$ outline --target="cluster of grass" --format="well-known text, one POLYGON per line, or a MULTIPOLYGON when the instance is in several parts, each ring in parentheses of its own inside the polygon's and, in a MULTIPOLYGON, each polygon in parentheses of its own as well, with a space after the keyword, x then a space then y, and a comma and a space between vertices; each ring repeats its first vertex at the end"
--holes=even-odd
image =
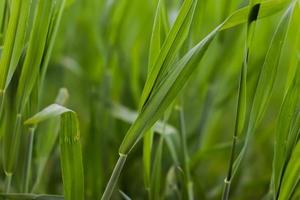
POLYGON ((236 199, 295 200, 300 198, 300 86, 300 0, 81 0, 0 0, 0 163, 3 169, 0 173, 0 199, 76 200, 141 199, 157 200, 162 199, 236 199))

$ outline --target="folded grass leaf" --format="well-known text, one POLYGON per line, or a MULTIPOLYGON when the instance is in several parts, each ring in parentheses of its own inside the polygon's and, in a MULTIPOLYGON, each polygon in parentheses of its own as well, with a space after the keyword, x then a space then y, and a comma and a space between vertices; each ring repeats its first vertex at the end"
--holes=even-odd
POLYGON ((83 172, 82 153, 81 149, 79 128, 76 113, 64 107, 57 104, 53 104, 41 111, 31 118, 25 121, 25 125, 34 125, 51 118, 61 116, 61 123, 59 136, 60 140, 60 152, 62 175, 63 179, 64 191, 64 195, 66 200, 83 200, 84 196, 84 181, 83 172))

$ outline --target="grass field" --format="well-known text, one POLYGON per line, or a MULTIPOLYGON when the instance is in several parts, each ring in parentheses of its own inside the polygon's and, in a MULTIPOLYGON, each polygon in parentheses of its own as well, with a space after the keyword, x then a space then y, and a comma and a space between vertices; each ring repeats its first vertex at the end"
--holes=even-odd
POLYGON ((0 0, 0 199, 33 200, 107 200, 111 199, 188 200, 300 200, 300 0, 0 0))

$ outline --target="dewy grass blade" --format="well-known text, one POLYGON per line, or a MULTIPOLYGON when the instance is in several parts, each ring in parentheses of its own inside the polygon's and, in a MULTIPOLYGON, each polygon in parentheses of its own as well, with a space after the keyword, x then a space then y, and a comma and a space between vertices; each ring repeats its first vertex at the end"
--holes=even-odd
POLYGON ((76 113, 64 107, 57 104, 53 104, 43 110, 25 122, 26 125, 30 125, 37 124, 48 119, 55 117, 61 116, 60 138, 60 148, 61 152, 60 156, 64 189, 64 195, 66 200, 83 200, 84 196, 84 181, 83 170, 82 153, 81 149, 79 128, 78 121, 76 113))

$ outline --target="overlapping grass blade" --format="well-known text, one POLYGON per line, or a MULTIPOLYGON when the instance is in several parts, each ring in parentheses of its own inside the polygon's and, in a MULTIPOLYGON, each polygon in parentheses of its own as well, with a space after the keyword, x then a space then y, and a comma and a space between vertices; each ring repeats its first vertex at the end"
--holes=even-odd
POLYGON ((13 1, 12 4, 11 16, 10 17, 6 34, 7 35, 4 42, 4 46, 0 62, 0 113, 0 117, 2 114, 4 105, 5 95, 5 86, 12 56, 14 47, 14 45, 17 29, 19 17, 21 5, 21 1, 13 1))
MULTIPOLYGON (((43 133, 39 134, 37 134, 36 145, 36 154, 35 158, 37 165, 37 174, 35 182, 32 190, 35 191, 37 190, 41 180, 42 180, 43 173, 50 155, 56 143, 59 132, 59 123, 60 123, 59 119, 55 118, 54 119, 50 119, 47 123, 45 130, 47 130, 43 133)), ((54 103, 64 106, 68 98, 69 97, 68 92, 65 88, 61 88, 63 89, 60 89, 59 93, 54 103)))
POLYGON ((51 20, 51 16, 53 11, 53 4, 51 1, 47 1, 39 1, 38 5, 37 12, 34 23, 32 33, 31 31, 30 39, 26 56, 22 70, 18 86, 16 100, 17 112, 21 114, 24 110, 24 106, 25 106, 31 93, 40 71, 40 64, 42 63, 43 55, 46 46, 47 36, 48 31, 51 20))
MULTIPOLYGON (((120 147, 119 152, 121 156, 126 156, 148 129, 160 118, 184 86, 200 61, 208 47, 218 32, 229 27, 228 25, 237 25, 247 18, 247 12, 243 14, 240 20, 236 21, 236 15, 241 15, 240 11, 237 11, 216 28, 194 47, 183 56, 178 62, 171 66, 159 67, 154 67, 147 79, 148 80, 145 85, 144 91, 141 102, 144 102, 142 108, 138 117, 128 131, 120 147), (161 73, 160 69, 164 69, 161 73)), ((123 167, 124 162, 117 162, 120 163, 116 165, 112 176, 105 190, 110 192, 111 195, 115 185, 121 170, 120 171, 121 164, 123 167)), ((268 4, 261 4, 265 8, 264 13, 271 10, 274 11, 274 7, 279 6, 275 3, 273 7, 268 4), (271 7, 266 7, 267 5, 271 7)), ((161 51, 161 56, 158 57, 158 64, 160 59, 161 58, 165 58, 163 49, 167 47, 164 45, 161 51)), ((109 199, 111 196, 106 194, 102 199, 109 199)), ((169 36, 171 35, 173 29, 171 29, 169 36)), ((165 42, 167 45, 168 41, 168 37, 165 42)), ((176 21, 174 26, 176 28, 176 21)))
POLYGON ((296 188, 300 180, 300 175, 299 177, 300 171, 300 162, 299 158, 300 154, 300 144, 298 141, 298 143, 293 151, 290 159, 287 165, 285 174, 284 174, 279 194, 278 199, 281 200, 291 199, 292 195, 296 188))
POLYGON ((66 200, 83 200, 84 196, 84 181, 83 172, 82 153, 81 149, 79 128, 76 113, 64 107, 57 104, 53 104, 43 110, 25 122, 26 125, 30 125, 37 124, 45 120, 55 117, 61 116, 61 123, 59 137, 60 138, 61 164, 62 173, 64 188, 64 195, 66 200))
MULTIPOLYGON (((290 161, 291 154, 297 143, 299 134, 300 122, 300 115, 298 110, 299 106, 300 96, 300 69, 298 64, 297 74, 295 74, 295 78, 287 92, 286 96, 282 105, 280 113, 278 120, 278 126, 276 132, 275 142, 274 151, 275 149, 273 164, 273 175, 272 179, 273 185, 274 198, 276 198, 280 195, 281 187, 289 187, 284 185, 283 178, 286 177, 285 173, 291 173, 286 167, 287 165, 291 165, 290 162, 296 162, 294 161, 290 161)), ((297 150, 294 150, 296 155, 297 150)), ((286 194, 282 195, 285 196, 286 194)))
MULTIPOLYGON (((158 3, 157 9, 155 15, 153 28, 150 43, 149 53, 148 60, 148 75, 155 66, 154 67, 155 62, 157 59, 160 53, 161 49, 161 44, 163 43, 163 39, 164 39, 162 34, 167 35, 167 30, 164 31, 164 25, 166 26, 167 22, 166 21, 165 3, 164 0, 159 0, 158 3)), ((144 177, 144 181, 146 190, 148 190, 149 194, 149 198, 151 198, 151 193, 152 189, 150 188, 151 180, 150 182, 151 172, 151 160, 153 140, 154 134, 153 130, 149 129, 145 134, 145 136, 143 142, 143 155, 144 177)), ((143 105, 144 102, 141 102, 140 105, 143 105)))
POLYGON ((267 54, 263 65, 261 70, 254 97, 250 114, 245 141, 245 143, 234 164, 233 169, 233 175, 239 167, 240 163, 246 152, 251 137, 255 131, 258 125, 261 121, 264 113, 267 107, 272 93, 275 80, 277 76, 278 66, 280 57, 282 52, 281 51, 286 35, 290 20, 290 17, 293 10, 294 4, 291 4, 288 8, 284 14, 274 34, 267 54))
POLYGON ((251 45, 255 28, 255 23, 259 14, 260 4, 258 3, 255 4, 253 1, 250 1, 249 5, 251 9, 248 16, 248 20, 247 24, 246 35, 244 51, 244 58, 240 75, 238 93, 237 108, 236 112, 235 127, 233 137, 232 148, 229 162, 229 166, 227 175, 224 181, 225 185, 222 199, 228 199, 229 197, 230 188, 232 176, 233 164, 235 157, 235 151, 238 138, 241 135, 245 125, 247 100, 247 75, 250 50, 251 45))
MULTIPOLYGON (((163 44, 163 45, 157 58, 153 63, 156 63, 148 69, 150 69, 143 91, 141 99, 141 108, 143 107, 149 97, 150 94, 153 89, 157 79, 159 79, 159 77, 163 77, 164 72, 167 68, 170 63, 174 60, 175 56, 185 40, 188 34, 189 28, 191 24, 193 17, 194 10, 197 4, 197 0, 185 0, 176 19, 176 20, 163 44)), ((150 63, 152 63, 152 59, 150 63)))

